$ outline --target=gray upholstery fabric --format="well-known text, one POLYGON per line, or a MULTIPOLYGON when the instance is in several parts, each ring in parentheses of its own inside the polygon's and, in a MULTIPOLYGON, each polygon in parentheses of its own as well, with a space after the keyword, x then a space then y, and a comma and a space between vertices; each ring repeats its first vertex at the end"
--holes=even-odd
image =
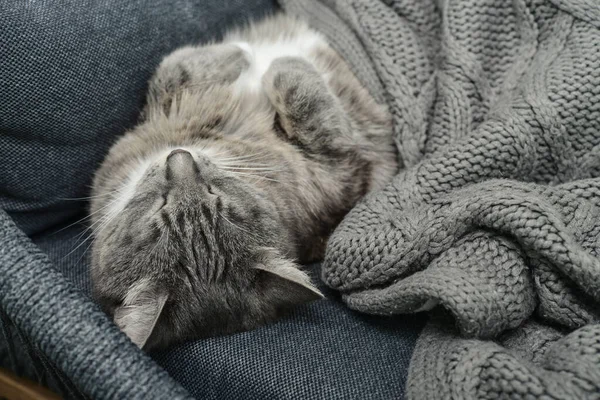
MULTIPOLYGON (((335 292, 321 284, 320 288, 328 298, 296 309, 292 314, 277 322, 256 330, 233 335, 189 342, 165 351, 156 352, 149 355, 193 396, 200 399, 360 399, 382 399, 399 397, 405 389, 409 363, 417 338, 425 322, 424 316, 399 316, 392 318, 366 315, 347 309, 335 292)), ((32 240, 52 261, 53 265, 85 293, 89 292, 88 256, 83 245, 73 251, 82 241, 85 225, 79 224, 52 234, 35 235, 32 240)), ((309 271, 319 271, 315 264, 309 271)))
POLYGON ((387 188, 366 198, 346 218, 329 241, 322 277, 329 286, 340 291, 349 307, 367 313, 389 315, 414 312, 441 305, 433 311, 433 319, 420 338, 411 363, 407 396, 412 399, 467 398, 597 398, 600 388, 600 173, 600 4, 582 0, 563 1, 523 0, 501 2, 489 0, 286 0, 281 2, 289 12, 309 18, 354 65, 359 76, 375 70, 380 85, 365 81, 376 96, 381 92, 393 115, 397 142, 405 167, 387 188), (363 51, 351 50, 360 42, 363 51), (335 14, 336 20, 321 16, 335 14))

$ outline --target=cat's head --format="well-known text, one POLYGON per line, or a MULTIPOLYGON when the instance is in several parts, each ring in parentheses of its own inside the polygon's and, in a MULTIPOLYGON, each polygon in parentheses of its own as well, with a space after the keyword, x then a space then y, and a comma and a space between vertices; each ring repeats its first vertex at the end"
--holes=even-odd
POLYGON ((249 330, 276 318, 291 307, 323 297, 304 272, 280 253, 282 242, 289 241, 273 203, 255 186, 222 170, 200 151, 189 149, 176 149, 153 158, 133 174, 135 181, 130 181, 115 194, 104 194, 114 200, 98 200, 91 208, 104 216, 96 222, 104 225, 95 238, 92 251, 93 296, 121 329, 139 346, 147 349, 167 346, 192 339, 249 330))

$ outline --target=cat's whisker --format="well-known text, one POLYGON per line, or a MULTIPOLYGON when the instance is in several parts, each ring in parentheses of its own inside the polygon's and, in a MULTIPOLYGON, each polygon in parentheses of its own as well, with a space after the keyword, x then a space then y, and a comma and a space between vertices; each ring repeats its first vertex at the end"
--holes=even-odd
POLYGON ((255 235, 254 233, 243 228, 237 225, 224 216, 222 213, 218 213, 220 217, 237 229, 243 232, 244 232, 252 237, 256 236, 255 235))
POLYGON ((94 226, 95 225, 99 222, 97 221, 91 225, 89 226, 79 234, 77 236, 75 239, 77 241, 81 240, 86 234, 87 233, 91 231, 89 230, 92 230, 94 226))
POLYGON ((89 226, 79 235, 78 236, 77 240, 82 236, 91 230, 92 230, 92 234, 95 227, 99 226, 99 224, 101 224, 106 215, 105 215, 101 217, 96 221, 89 226))
POLYGON ((56 231, 51 233, 50 235, 54 235, 59 233, 67 229, 91 219, 92 215, 88 215, 68 225, 61 228, 56 231))
POLYGON ((67 259, 69 256, 75 252, 89 240, 90 240, 91 236, 89 236, 74 248, 62 258, 63 261, 67 259))
MULTIPOLYGON (((218 157, 225 154, 228 154, 227 150, 223 150, 221 151, 210 155, 213 157, 218 157)), ((199 150, 203 151, 207 149, 209 147, 206 145, 199 150)))
POLYGON ((221 169, 237 171, 235 170, 245 171, 249 171, 270 172, 282 172, 285 170, 281 169, 277 169, 270 167, 255 167, 257 168, 249 167, 221 167, 223 168, 221 169))
POLYGON ((247 173, 266 174, 278 172, 282 172, 281 171, 275 170, 243 170, 239 168, 221 168, 223 171, 231 173, 247 173))
POLYGON ((257 157, 260 158, 264 158, 264 156, 268 155, 268 151, 261 151, 263 152, 249 154, 245 155, 231 157, 227 158, 223 158, 216 161, 222 161, 239 160, 243 160, 252 159, 257 157))
POLYGON ((74 226, 92 219, 92 218, 95 214, 99 213, 108 207, 114 204, 118 199, 115 199, 110 202, 104 206, 99 209, 72 223, 52 233, 51 235, 57 234, 65 230, 74 226))
POLYGON ((96 196, 90 196, 74 198, 58 198, 59 200, 70 201, 88 200, 97 199, 103 198, 111 196, 115 194, 122 194, 122 189, 118 189, 107 193, 95 195, 96 196))
POLYGON ((259 175, 250 173, 238 172, 231 172, 232 174, 237 175, 252 177, 265 180, 281 183, 280 181, 275 179, 259 175))
POLYGON ((96 226, 91 227, 89 237, 96 238, 100 232, 104 225, 109 219, 109 218, 110 217, 106 216, 101 219, 99 219, 95 225, 96 226))
POLYGON ((110 220, 114 219, 119 213, 118 211, 111 211, 113 212, 108 212, 100 217, 100 218, 91 225, 86 230, 86 231, 91 229, 92 231, 91 235, 89 236, 96 236, 100 231, 104 224, 110 220))
POLYGON ((265 152, 261 152, 257 153, 247 154, 237 155, 221 159, 221 160, 234 159, 245 159, 254 157, 258 156, 262 156, 268 154, 265 152))
POLYGON ((78 263, 80 263, 86 255, 94 243, 95 239, 93 239, 90 243, 85 249, 80 257, 78 261, 78 263))
MULTIPOLYGON (((92 233, 68 253, 63 257, 63 261, 65 259, 75 252, 82 246, 91 239, 92 239, 90 245, 83 254, 85 254, 95 239, 94 233, 92 233)), ((101 219, 106 217, 104 217, 103 217, 97 221, 96 222, 96 223, 103 220, 101 219)), ((78 260, 81 261, 81 258, 78 260)))
MULTIPOLYGON (((89 226, 74 239, 78 241, 87 234, 90 230, 92 231, 88 237, 87 237, 78 245, 63 257, 64 260, 73 253, 88 241, 93 238, 92 243, 88 247, 84 253, 85 254, 97 236, 99 232, 119 214, 119 212, 113 212, 112 214, 108 213, 102 216, 96 221, 89 226)), ((98 213, 109 207, 119 199, 117 197, 110 202, 104 206, 92 213, 88 216, 74 223, 62 228, 54 233, 55 234, 68 228, 85 220, 91 219, 93 215, 98 213)))
POLYGON ((231 162, 227 163, 217 163, 216 165, 220 166, 241 167, 268 167, 273 168, 273 164, 263 163, 258 163, 248 162, 240 163, 231 162))
POLYGON ((251 157, 245 158, 240 157, 238 158, 218 159, 212 161, 216 164, 237 163, 241 163, 241 162, 245 163, 258 162, 265 159, 264 157, 255 157, 249 158, 251 157))
MULTIPOLYGON (((92 238, 91 242, 90 243, 83 252, 81 256, 78 261, 79 263, 83 259, 95 242, 100 232, 104 229, 105 229, 108 224, 110 224, 119 213, 120 212, 114 212, 110 215, 108 215, 102 218, 106 218, 105 222, 103 222, 99 228, 93 232, 92 233, 88 238, 92 238)), ((99 219, 100 222, 103 219, 99 219)))
POLYGON ((103 220, 103 221, 97 229, 93 231, 93 236, 97 237, 100 232, 111 222, 116 218, 116 216, 120 214, 118 211, 113 211, 108 213, 102 218, 99 220, 103 220))
POLYGON ((74 252, 83 245, 91 238, 92 240, 83 252, 81 257, 80 257, 78 262, 80 262, 94 244, 102 230, 105 229, 116 216, 119 213, 115 213, 111 216, 102 217, 106 219, 100 219, 101 223, 85 240, 69 253, 67 256, 74 252))
POLYGON ((254 177, 268 180, 272 181, 279 182, 276 178, 273 178, 267 175, 262 174, 258 173, 244 172, 232 172, 230 171, 231 174, 242 176, 254 177))
POLYGON ((117 195, 116 197, 100 208, 92 213, 89 214, 90 217, 96 214, 101 212, 101 211, 105 210, 110 207, 117 203, 120 199, 117 195))
POLYGON ((246 161, 242 160, 243 161, 220 162, 213 163, 218 166, 230 167, 234 167, 253 168, 253 167, 260 168, 279 168, 271 163, 263 163, 250 161, 246 161))
POLYGON ((225 163, 238 162, 242 162, 247 163, 245 162, 254 163, 258 163, 266 158, 262 157, 243 157, 245 158, 239 157, 232 158, 234 157, 230 158, 224 159, 217 159, 213 162, 218 163, 225 163))
POLYGON ((93 199, 91 198, 81 197, 83 198, 58 198, 56 199, 60 201, 79 202, 86 203, 93 199))

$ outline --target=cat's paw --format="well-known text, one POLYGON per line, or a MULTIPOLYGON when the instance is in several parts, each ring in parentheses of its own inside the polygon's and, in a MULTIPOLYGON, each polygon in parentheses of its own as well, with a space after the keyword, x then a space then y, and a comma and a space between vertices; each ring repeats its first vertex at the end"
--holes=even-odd
POLYGON ((184 47, 173 52, 162 61, 156 73, 150 81, 146 107, 144 111, 146 118, 157 112, 169 115, 172 103, 186 92, 200 94, 211 90, 228 87, 237 80, 241 73, 249 67, 248 55, 238 46, 227 44, 198 47, 184 47))
POLYGON ((282 57, 273 61, 262 78, 262 83, 266 93, 274 106, 278 109, 292 110, 309 106, 318 96, 317 95, 323 88, 324 82, 315 67, 307 61, 302 58, 296 57, 282 57))
POLYGON ((238 46, 229 44, 196 47, 184 47, 172 53, 163 60, 150 83, 151 88, 160 89, 166 92, 171 92, 186 88, 193 90, 202 90, 218 85, 230 84, 236 80, 242 72, 249 67, 249 60, 247 54, 238 46))
POLYGON ((306 152, 315 153, 320 153, 331 147, 331 143, 347 125, 344 111, 335 97, 331 92, 322 76, 312 64, 304 59, 296 57, 284 57, 275 60, 271 65, 263 77, 263 86, 268 97, 276 112, 276 122, 289 140, 306 152))

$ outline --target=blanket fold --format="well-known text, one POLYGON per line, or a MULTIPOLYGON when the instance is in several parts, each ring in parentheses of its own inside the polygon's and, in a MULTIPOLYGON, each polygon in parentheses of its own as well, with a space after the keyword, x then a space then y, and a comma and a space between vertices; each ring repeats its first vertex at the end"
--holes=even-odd
POLYGON ((418 341, 408 379, 408 397, 414 399, 447 398, 597 398, 600 386, 600 111, 600 4, 585 0, 518 0, 503 2, 484 0, 282 0, 285 10, 306 19, 327 36, 334 47, 347 59, 373 95, 388 106, 394 120, 394 134, 404 168, 384 190, 368 196, 351 211, 329 240, 322 276, 327 285, 340 291, 348 307, 367 313, 387 315, 432 310, 432 320, 418 341))

